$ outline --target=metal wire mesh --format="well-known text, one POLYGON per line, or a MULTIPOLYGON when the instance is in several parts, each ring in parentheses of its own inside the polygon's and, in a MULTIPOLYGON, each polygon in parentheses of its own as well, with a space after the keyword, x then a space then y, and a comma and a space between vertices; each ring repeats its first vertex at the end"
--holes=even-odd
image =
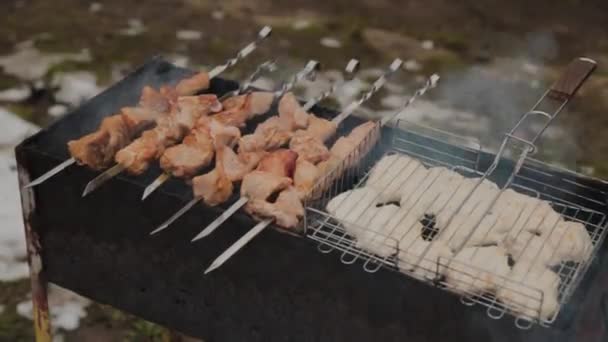
POLYGON ((307 237, 318 242, 321 253, 339 252, 341 261, 346 264, 361 263, 365 271, 372 272, 385 267, 462 296, 462 302, 467 305, 480 304, 485 306, 489 317, 498 319, 509 313, 516 317, 515 324, 521 328, 529 328, 534 322, 547 326, 554 322, 563 304, 568 301, 596 253, 605 234, 605 214, 590 208, 604 205, 592 197, 580 194, 597 191, 568 177, 559 179, 543 170, 555 168, 527 157, 522 165, 500 164, 488 177, 488 169, 479 162, 483 151, 478 143, 427 127, 401 121, 390 136, 369 138, 365 149, 352 160, 345 161, 316 186, 315 196, 306 203, 305 221, 307 237), (382 161, 393 160, 380 172, 383 184, 369 184, 375 168, 382 161), (567 235, 583 226, 589 242, 581 235, 567 235))

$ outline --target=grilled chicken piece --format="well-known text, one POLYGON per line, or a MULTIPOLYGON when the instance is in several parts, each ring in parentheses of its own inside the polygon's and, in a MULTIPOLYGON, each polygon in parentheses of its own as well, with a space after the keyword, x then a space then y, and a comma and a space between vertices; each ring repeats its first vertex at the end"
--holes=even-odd
POLYGON ((329 159, 318 164, 318 168, 321 175, 326 174, 341 165, 342 167, 346 168, 350 167, 358 162, 360 157, 359 153, 371 147, 371 141, 366 141, 366 139, 373 131, 376 127, 375 122, 368 121, 354 128, 349 135, 338 139, 334 144, 330 150, 330 157, 329 159), (362 144, 370 145, 368 146, 362 146, 362 144))
POLYGON ((190 95, 199 90, 208 88, 209 80, 206 73, 200 73, 178 83, 177 88, 162 87, 157 91, 148 86, 143 88, 138 107, 124 108, 121 113, 104 118, 98 130, 82 137, 68 142, 68 148, 71 155, 80 165, 85 165, 96 170, 104 169, 110 166, 116 153, 127 145, 143 130, 151 126, 163 115, 169 112, 171 103, 176 101, 178 96, 190 95))
POLYGON ((226 146, 220 147, 223 151, 223 156, 222 160, 227 177, 233 182, 242 180, 245 175, 253 170, 258 164, 261 159, 266 155, 266 151, 247 152, 241 153, 237 155, 232 149, 226 146))
POLYGON ((279 115, 271 117, 257 126, 253 134, 243 136, 239 141, 239 152, 247 152, 259 150, 269 150, 279 148, 287 144, 296 130, 307 127, 310 115, 304 111, 292 93, 287 93, 282 97, 278 107, 279 115))
POLYGON ((251 200, 259 199, 260 200, 267 200, 271 195, 279 192, 285 189, 292 184, 292 179, 288 177, 278 175, 263 171, 254 170, 246 175, 243 179, 241 186, 241 197, 245 197, 251 200))
POLYGON ((269 92, 252 92, 247 94, 231 97, 223 101, 223 111, 215 115, 214 118, 225 125, 240 127, 244 126, 246 121, 258 115, 264 114, 269 110, 274 98, 273 94, 269 92))
POLYGON ((153 129, 147 131, 139 138, 135 140, 126 147, 116 153, 115 160, 118 163, 126 167, 129 172, 133 174, 141 174, 147 169, 153 160, 160 157, 166 148, 180 142, 184 137, 193 127, 198 118, 207 114, 221 110, 221 105, 215 95, 201 95, 199 96, 180 97, 177 102, 170 115, 164 116, 157 120, 157 126, 153 129))
POLYGON ((184 79, 177 83, 175 87, 176 92, 181 96, 189 95, 193 95, 197 92, 201 90, 209 88, 210 83, 210 79, 208 73, 204 72, 200 72, 195 74, 188 78, 184 79))
POLYGON ((294 131, 298 129, 302 129, 308 127, 309 115, 301 106, 293 94, 294 93, 289 92, 284 95, 279 102, 278 107, 279 117, 283 119, 290 131, 294 131))
POLYGON ((316 183, 319 177, 319 172, 317 168, 314 164, 307 160, 301 157, 299 157, 296 163, 296 168, 293 176, 295 189, 296 189, 300 196, 300 198, 304 198, 313 187, 316 183))
POLYGON ((301 130, 296 132, 295 132, 290 141, 289 148, 297 153, 300 158, 307 160, 312 163, 315 164, 328 159, 330 155, 329 151, 322 141, 311 135, 306 131, 301 130))
POLYGON ((86 165, 96 170, 100 170, 105 168, 112 164, 115 152, 129 143, 131 134, 129 127, 121 114, 105 117, 98 130, 90 134, 84 136, 77 140, 68 141, 68 148, 71 155, 80 165, 86 165))
POLYGON ((305 131, 310 135, 315 137, 319 140, 324 142, 328 140, 332 136, 336 133, 337 128, 336 124, 332 122, 325 119, 310 115, 308 122, 308 126, 305 131))
POLYGON ((192 178, 192 182, 193 192, 195 197, 203 199, 204 203, 210 206, 216 206, 228 200, 233 191, 233 186, 232 182, 225 173, 223 158, 223 149, 219 149, 216 154, 216 166, 213 170, 206 174, 192 178))
POLYGON ((208 165, 213 159, 215 153, 214 146, 209 127, 204 125, 201 125, 196 127, 186 136, 181 144, 170 147, 164 152, 160 159, 160 165, 163 170, 175 177, 183 177, 188 178, 194 176, 202 168, 208 165))
POLYGON ((280 176, 292 178, 293 176, 296 164, 296 160, 298 159, 298 154, 290 150, 286 149, 281 149, 268 154, 261 159, 256 169, 256 170, 261 171, 268 172, 275 175, 280 176))
POLYGON ((289 229, 297 226, 300 220, 304 215, 304 208, 299 197, 298 192, 294 187, 289 187, 281 192, 274 203, 263 200, 254 200, 249 202, 245 209, 250 214, 257 218, 264 219, 270 218, 274 220, 274 223, 281 227, 289 229))

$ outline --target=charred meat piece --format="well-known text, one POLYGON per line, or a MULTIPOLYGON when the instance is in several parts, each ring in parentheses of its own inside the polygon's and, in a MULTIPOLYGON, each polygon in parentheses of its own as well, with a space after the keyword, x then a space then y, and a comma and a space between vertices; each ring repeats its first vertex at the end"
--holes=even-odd
POLYGON ((221 109, 221 105, 215 95, 201 95, 199 96, 180 97, 168 116, 164 116, 157 120, 157 124, 155 128, 147 131, 139 138, 134 141, 126 147, 116 153, 115 160, 118 163, 126 167, 129 172, 133 174, 141 174, 147 169, 152 161, 160 157, 166 148, 180 142, 184 137, 193 127, 198 118, 221 109))

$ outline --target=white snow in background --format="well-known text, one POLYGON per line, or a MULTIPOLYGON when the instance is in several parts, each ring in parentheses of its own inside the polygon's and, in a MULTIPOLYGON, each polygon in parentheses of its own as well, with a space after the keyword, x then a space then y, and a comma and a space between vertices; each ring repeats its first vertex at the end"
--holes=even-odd
POLYGON ((17 88, 11 88, 0 91, 0 101, 13 102, 20 102, 26 100, 31 94, 31 89, 24 85, 17 88))
POLYGON ((119 30, 120 35, 131 36, 136 36, 140 35, 146 31, 146 28, 141 20, 136 18, 133 18, 128 20, 128 27, 123 29, 119 30))
POLYGON ((176 38, 180 40, 200 40, 202 37, 202 33, 201 31, 191 30, 180 30, 176 32, 176 38))
POLYGON ((342 43, 337 39, 332 37, 325 37, 320 40, 320 44, 323 46, 330 48, 338 48, 342 47, 342 43))
POLYGON ((43 77, 51 67, 65 61, 87 62, 91 61, 91 56, 89 51, 85 49, 78 53, 43 53, 34 47, 33 41, 26 41, 16 45, 16 51, 12 54, 4 56, 0 56, 0 65, 6 74, 11 75, 23 80, 30 81, 35 81, 43 77))
POLYGON ((48 109, 48 115, 55 118, 60 117, 64 115, 68 112, 68 108, 64 105, 58 104, 57 104, 50 106, 48 109))
POLYGON ((221 10, 214 10, 211 14, 212 18, 219 21, 224 19, 225 17, 225 13, 221 10))
POLYGON ((26 256, 25 239, 22 217, 16 165, 13 152, 13 147, 26 137, 38 131, 37 127, 0 108, 0 221, 2 225, 0 232, 0 281, 11 281, 28 277, 28 266, 25 260, 26 256))
MULTIPOLYGON (((77 329, 80 324, 80 320, 86 317, 86 308, 91 302, 87 299, 79 296, 73 292, 51 285, 49 287, 49 296, 48 296, 51 324, 54 329, 61 329, 69 331, 77 329)), ((29 299, 16 305, 16 312, 23 317, 33 320, 32 301, 29 299)))
POLYGON ((92 2, 89 7, 89 11, 92 13, 95 13, 101 11, 103 9, 103 5, 102 4, 97 2, 92 2))
POLYGON ((292 28, 295 30, 302 30, 307 28, 311 26, 311 24, 310 20, 304 19, 296 19, 292 24, 292 28))
POLYGON ((53 85, 59 88, 59 90, 55 95, 56 101, 66 103, 77 107, 78 105, 101 92, 102 88, 97 86, 97 78, 93 73, 85 71, 75 71, 77 72, 59 73, 54 76, 52 82, 53 85))
POLYGON ((421 46, 423 49, 430 50, 434 49, 434 42, 430 40, 426 40, 422 42, 421 41, 421 46))
POLYGON ((418 62, 416 60, 410 59, 405 62, 403 66, 406 70, 414 72, 420 71, 422 69, 422 65, 418 62))

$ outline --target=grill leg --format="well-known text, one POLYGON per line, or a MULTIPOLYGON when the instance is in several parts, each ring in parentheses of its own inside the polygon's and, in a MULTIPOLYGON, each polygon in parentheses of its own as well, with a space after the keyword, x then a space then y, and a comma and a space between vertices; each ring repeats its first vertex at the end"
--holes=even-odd
POLYGON ((36 342, 52 342, 52 336, 49 312, 47 286, 42 267, 41 246, 38 235, 32 228, 30 218, 35 209, 35 201, 32 189, 24 189, 23 186, 29 183, 30 179, 29 175, 25 168, 18 162, 19 183, 21 190, 21 198, 27 250, 28 261, 30 269, 30 277, 32 293, 33 309, 33 318, 36 342))

